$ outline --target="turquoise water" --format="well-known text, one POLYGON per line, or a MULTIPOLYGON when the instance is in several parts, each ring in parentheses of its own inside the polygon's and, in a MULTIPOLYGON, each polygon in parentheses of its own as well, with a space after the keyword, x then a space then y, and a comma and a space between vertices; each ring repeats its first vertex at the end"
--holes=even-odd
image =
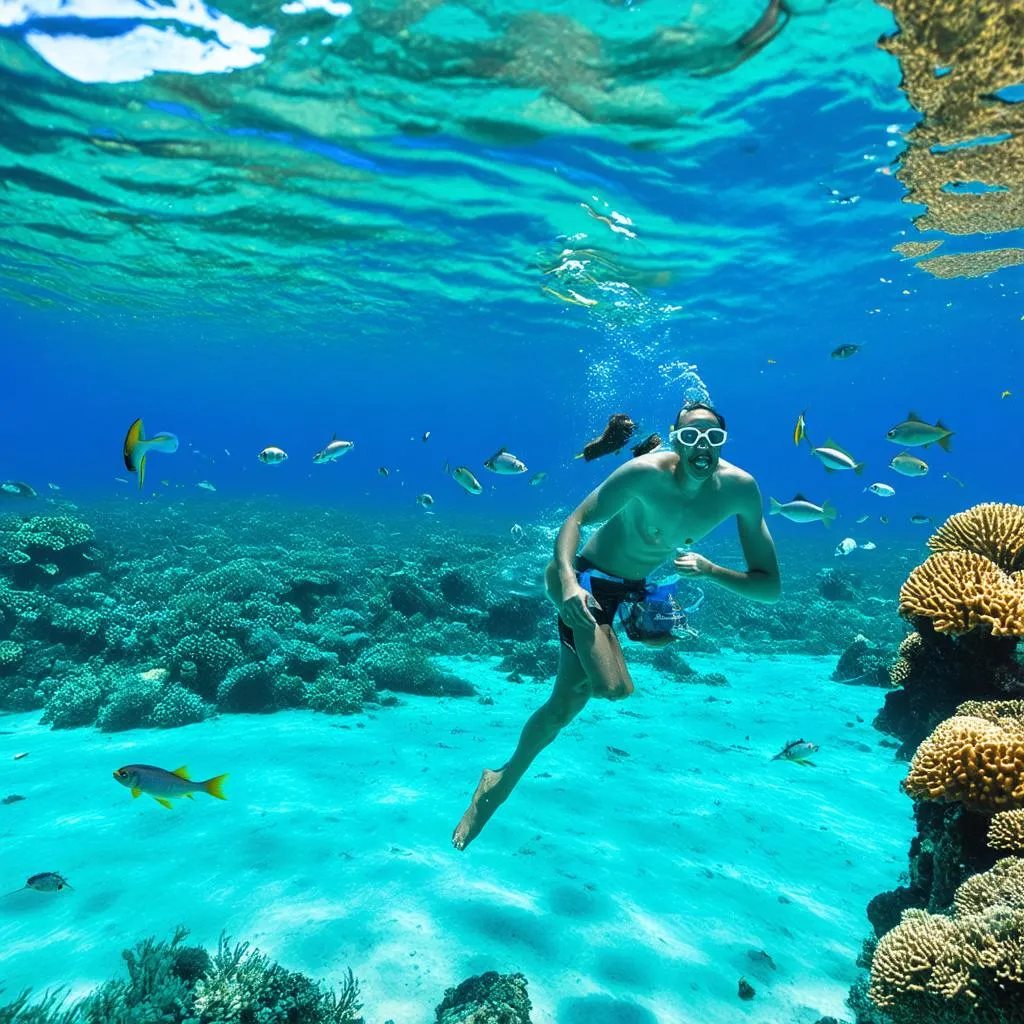
MULTIPOLYGON (((984 823, 916 805, 900 790, 907 755, 962 699, 1020 694, 1018 643, 947 642, 900 605, 900 589, 946 518, 980 502, 1024 502, 1019 456, 1024 395, 1019 69, 1013 47, 1020 5, 857 0, 606 0, 529 6, 524 0, 291 0, 287 3, 0 0, 0 894, 0 1024, 834 1024, 894 1024, 857 1001, 871 947, 907 907, 946 910, 962 874, 990 868, 984 823), (451 841, 483 769, 505 765, 529 716, 547 701, 563 652, 543 578, 560 527, 593 489, 642 465, 676 486, 655 535, 639 487, 606 531, 663 540, 662 582, 683 548, 704 559, 688 633, 662 651, 622 640, 635 691, 626 701, 589 700, 465 851, 451 841), (690 544, 692 469, 667 437, 682 404, 711 403, 729 423, 722 457, 749 475, 746 505, 690 544), (134 798, 112 773, 132 763, 226 779, 224 800, 134 798), (945 436, 927 448, 906 442, 926 471, 900 473, 892 431, 912 419, 945 436), (616 414, 634 423, 628 443, 591 461, 580 456, 616 414), (796 495, 828 512, 826 526, 777 514, 796 495), (794 740, 817 747, 806 766, 777 756, 794 740), (163 436, 141 476, 138 441, 163 436), (634 463, 631 446, 654 433, 655 454, 634 463), (912 626, 927 636, 916 656, 900 647, 912 626), (523 472, 492 471, 506 448, 523 472)), ((1013 604, 1023 578, 1018 513, 1006 510, 1006 551, 973 542, 1013 604)), ((692 492, 716 501, 729 479, 718 473, 692 492)))

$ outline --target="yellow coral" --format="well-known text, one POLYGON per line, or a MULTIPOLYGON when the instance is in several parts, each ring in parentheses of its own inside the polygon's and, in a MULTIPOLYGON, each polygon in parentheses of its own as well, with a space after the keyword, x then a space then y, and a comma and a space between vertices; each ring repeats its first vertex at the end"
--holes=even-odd
POLYGON ((912 798, 959 802, 969 809, 990 813, 1024 805, 1024 719, 1006 717, 993 722, 980 717, 956 716, 941 722, 916 750, 905 784, 905 790, 912 798))
POLYGON ((955 715, 959 716, 980 718, 1000 725, 1007 719, 1011 728, 1019 723, 1024 727, 1024 700, 1012 699, 1005 700, 967 701, 959 705, 955 711, 955 715))
POLYGON ((932 555, 912 571, 900 591, 899 613, 907 618, 922 616, 930 619, 938 632, 961 635, 979 626, 987 627, 994 636, 1024 636, 1024 588, 1015 585, 1014 581, 989 559, 972 551, 944 550, 932 555))
POLYGON ((931 551, 971 551, 990 560, 1006 573, 1016 573, 1024 568, 1024 506, 1004 503, 983 503, 949 517, 927 542, 931 551))
POLYGON ((921 910, 905 910, 900 923, 880 939, 873 956, 869 994, 873 1002, 902 1024, 912 1022, 990 1021, 1009 1019, 999 1014, 1009 987, 1024 984, 1024 860, 1007 858, 998 862, 990 871, 970 877, 957 891, 951 916, 937 915, 921 910))
POLYGON ((995 849, 1024 851, 1024 809, 1015 809, 997 813, 991 821, 987 837, 988 847, 995 849))

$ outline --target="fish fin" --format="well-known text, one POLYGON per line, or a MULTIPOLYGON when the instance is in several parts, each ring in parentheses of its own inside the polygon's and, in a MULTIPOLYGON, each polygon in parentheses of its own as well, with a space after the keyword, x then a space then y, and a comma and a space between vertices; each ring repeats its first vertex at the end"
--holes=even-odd
POLYGON ((227 800, 223 793, 223 782, 229 776, 226 774, 222 774, 208 780, 202 784, 202 788, 211 796, 221 800, 227 800))
POLYGON ((142 790, 138 788, 132 788, 131 793, 132 797, 136 799, 141 796, 142 790))
POLYGON ((579 453, 574 456, 574 459, 580 459, 585 458, 585 457, 584 453, 579 453))
POLYGON ((829 526, 830 522, 836 518, 837 514, 837 509, 826 499, 822 506, 823 517, 822 521, 826 527, 829 526))
POLYGON ((173 809, 172 804, 167 800, 163 798, 154 796, 153 798, 161 805, 168 809, 173 809))
POLYGON ((181 765, 170 773, 186 781, 191 781, 190 776, 189 778, 187 765, 181 765))
POLYGON ((797 492, 791 500, 794 501, 805 501, 809 500, 800 492, 797 492))
POLYGON ((799 764, 803 766, 816 766, 814 762, 807 759, 795 759, 795 763, 799 764))
POLYGON ((770 508, 769 515, 776 515, 780 513, 781 505, 777 500, 770 496, 770 508))
POLYGON ((909 421, 921 423, 926 423, 915 411, 911 410, 908 414, 907 419, 909 421))
POLYGON ((190 799, 194 799, 194 795, 192 792, 188 792, 184 794, 185 798, 190 799))
MULTIPOLYGON (((938 446, 944 451, 948 453, 951 449, 951 443, 952 431, 940 438, 937 442, 938 446)), ((943 429, 948 429, 941 425, 941 420, 935 425, 943 429)))
POLYGON ((853 468, 856 475, 861 475, 863 471, 865 465, 862 461, 861 463, 856 463, 853 468))
POLYGON ((140 458, 138 464, 138 486, 140 490, 143 488, 145 475, 145 470, 147 455, 148 453, 144 452, 140 458))
POLYGON ((134 463, 133 454, 136 445, 142 440, 143 428, 143 420, 139 418, 131 424, 126 435, 123 447, 123 457, 125 466, 128 471, 134 472, 136 468, 134 463))
POLYGON ((451 475, 450 461, 446 460, 444 466, 443 472, 447 475, 451 475))
POLYGON ((834 469, 828 466, 823 464, 823 469, 824 467, 825 472, 830 474, 836 472, 834 469))

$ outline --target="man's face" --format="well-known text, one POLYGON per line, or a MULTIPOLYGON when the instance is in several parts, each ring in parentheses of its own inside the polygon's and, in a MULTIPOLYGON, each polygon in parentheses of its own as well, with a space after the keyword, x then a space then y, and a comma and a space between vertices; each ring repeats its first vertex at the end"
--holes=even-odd
POLYGON ((702 480, 707 479, 713 475, 718 466, 721 446, 712 445, 709 441, 717 439, 716 435, 721 429, 717 418, 707 410, 697 409, 683 414, 676 423, 676 431, 684 431, 685 441, 694 428, 699 434, 692 444, 686 443, 677 432, 673 443, 687 475, 695 479, 702 480), (711 440, 704 432, 711 431, 711 440))

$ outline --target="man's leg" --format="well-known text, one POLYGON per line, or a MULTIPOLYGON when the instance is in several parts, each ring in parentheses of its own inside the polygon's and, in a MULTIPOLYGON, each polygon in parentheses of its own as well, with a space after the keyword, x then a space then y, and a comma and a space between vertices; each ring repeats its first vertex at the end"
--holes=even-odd
POLYGON ((534 759, 583 708, 590 696, 590 683, 577 655, 564 644, 560 644, 559 665, 553 690, 546 703, 531 715, 523 729, 517 747, 509 761, 498 771, 485 769, 470 804, 452 835, 453 845, 461 851, 475 838, 494 812, 508 797, 534 759))

